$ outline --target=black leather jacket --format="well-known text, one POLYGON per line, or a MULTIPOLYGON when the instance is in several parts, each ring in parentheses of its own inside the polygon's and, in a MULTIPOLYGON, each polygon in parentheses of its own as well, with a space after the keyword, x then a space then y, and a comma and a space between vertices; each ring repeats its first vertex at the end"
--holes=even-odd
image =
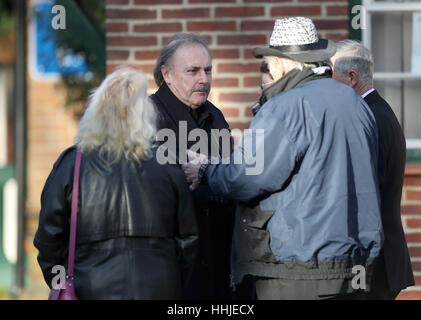
MULTIPOLYGON (((183 173, 177 165, 158 165, 154 156, 140 165, 123 157, 119 161, 111 165, 95 151, 82 155, 75 260, 75 287, 78 297, 82 299, 179 299, 183 288, 187 285, 194 263, 198 238, 198 234, 192 197, 183 173)), ((67 267, 67 256, 74 164, 77 148, 71 147, 62 153, 46 182, 41 198, 41 208, 39 226, 33 243, 39 250, 38 260, 47 283, 51 287, 52 274, 51 270, 54 265, 62 265, 67 267)))

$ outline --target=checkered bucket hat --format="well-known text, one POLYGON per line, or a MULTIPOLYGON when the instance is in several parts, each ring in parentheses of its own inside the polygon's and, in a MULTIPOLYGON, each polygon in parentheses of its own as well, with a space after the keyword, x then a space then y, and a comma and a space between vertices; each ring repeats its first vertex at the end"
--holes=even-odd
POLYGON ((303 62, 317 62, 326 60, 335 54, 336 50, 335 45, 332 41, 325 39, 318 39, 316 27, 311 19, 303 17, 289 17, 291 18, 277 19, 270 39, 269 47, 259 47, 252 50, 253 54, 256 58, 260 58, 264 56, 275 56, 284 57, 303 62))

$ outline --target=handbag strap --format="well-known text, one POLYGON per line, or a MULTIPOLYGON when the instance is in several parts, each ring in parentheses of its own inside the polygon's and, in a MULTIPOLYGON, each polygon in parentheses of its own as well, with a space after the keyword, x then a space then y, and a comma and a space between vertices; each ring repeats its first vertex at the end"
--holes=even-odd
POLYGON ((68 278, 72 280, 73 276, 74 265, 75 245, 76 235, 77 219, 78 203, 79 185, 80 167, 82 154, 78 149, 76 156, 74 172, 73 187, 72 199, 71 212, 70 233, 69 242, 68 267, 68 278))

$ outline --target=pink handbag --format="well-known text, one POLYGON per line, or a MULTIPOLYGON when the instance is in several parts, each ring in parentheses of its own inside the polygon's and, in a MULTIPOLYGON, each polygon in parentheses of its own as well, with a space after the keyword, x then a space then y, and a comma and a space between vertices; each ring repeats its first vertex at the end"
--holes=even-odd
POLYGON ((76 296, 74 287, 73 278, 74 265, 75 243, 76 236, 77 218, 78 202, 79 184, 79 180, 81 159, 82 155, 78 149, 76 156, 75 166, 74 170, 73 189, 72 199, 71 214, 70 233, 69 244, 68 265, 68 269, 64 288, 56 289, 52 289, 49 296, 49 300, 79 300, 76 296))

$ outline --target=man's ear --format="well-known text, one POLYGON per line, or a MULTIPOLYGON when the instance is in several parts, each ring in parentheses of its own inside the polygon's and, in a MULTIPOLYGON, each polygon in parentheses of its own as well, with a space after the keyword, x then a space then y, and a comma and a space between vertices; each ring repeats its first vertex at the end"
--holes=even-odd
POLYGON ((355 89, 355 88, 358 84, 359 83, 359 79, 358 72, 354 71, 356 70, 351 69, 348 73, 348 75, 350 79, 350 86, 355 89))
POLYGON ((164 80, 167 84, 168 85, 170 85, 171 81, 170 69, 164 65, 162 65, 161 68, 161 72, 163 76, 164 80))

